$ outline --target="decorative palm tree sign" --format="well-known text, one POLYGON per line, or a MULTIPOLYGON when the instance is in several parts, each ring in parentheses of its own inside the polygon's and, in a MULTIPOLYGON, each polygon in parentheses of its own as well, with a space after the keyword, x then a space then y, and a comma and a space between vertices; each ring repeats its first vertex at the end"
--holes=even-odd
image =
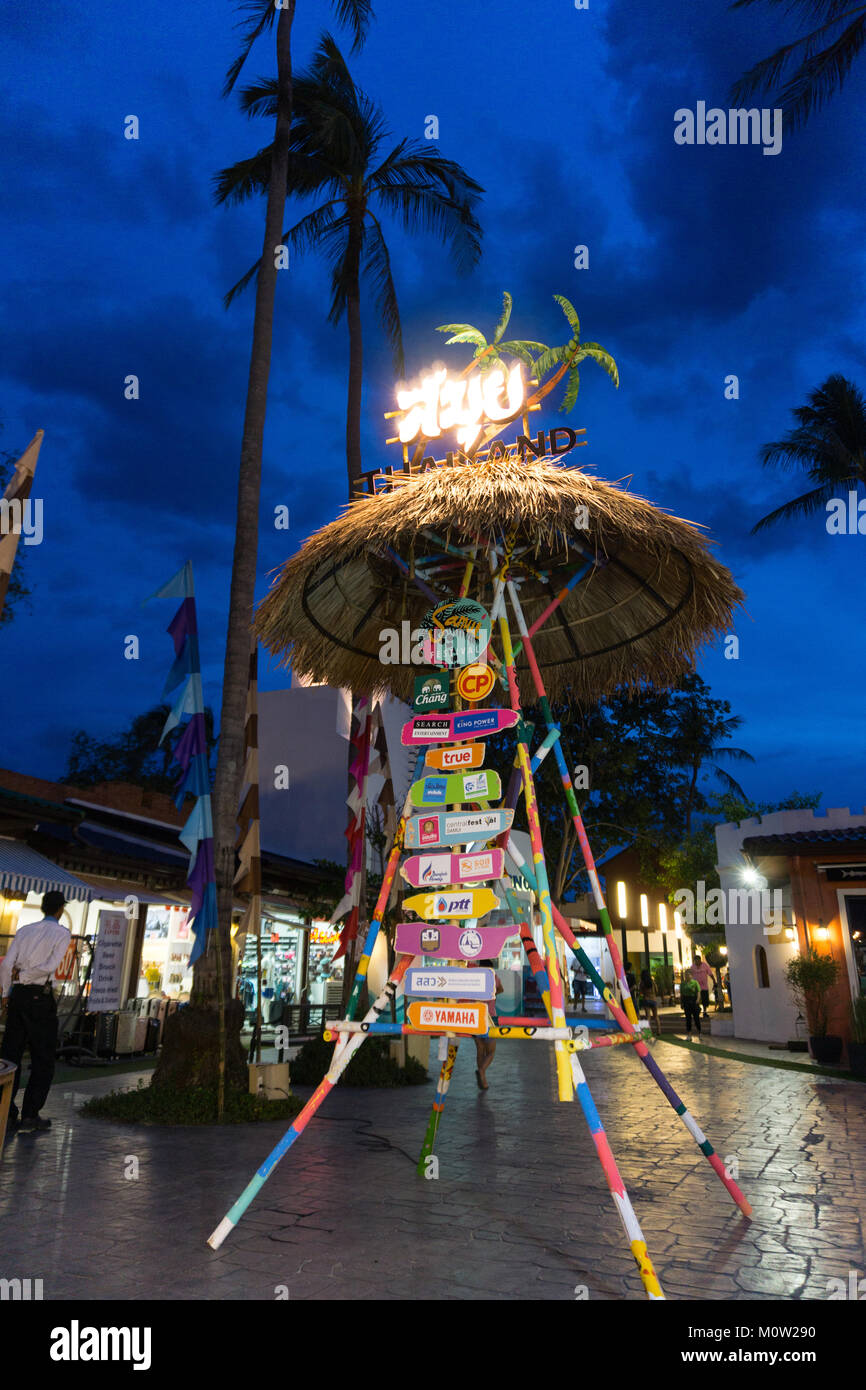
MULTIPOLYGON (((406 467, 379 475, 381 488, 358 498, 287 561, 255 617, 257 637, 301 676, 358 691, 388 691, 412 705, 424 644, 406 644, 400 661, 379 656, 382 631, 418 630, 431 611, 477 621, 489 634, 483 707, 463 708, 481 690, 479 668, 440 666, 436 679, 450 682, 451 710, 407 715, 401 738, 417 758, 344 1017, 327 1025, 335 1050, 325 1078, 210 1237, 211 1247, 220 1247, 283 1156, 294 1145, 369 1035, 438 1037, 442 1068, 417 1167, 428 1177, 461 1037, 470 1035, 549 1046, 559 1102, 579 1104, 647 1298, 665 1297, 579 1060, 586 1049, 623 1046, 667 1101, 742 1214, 750 1215, 749 1203, 650 1052, 651 1037, 637 1016, 569 771, 574 762, 549 700, 590 702, 617 688, 670 687, 690 669, 701 646, 727 633, 742 595, 698 528, 553 456, 538 457, 550 436, 529 437, 528 416, 565 380, 564 409, 576 403, 580 361, 590 356, 618 380, 612 357, 596 343, 581 343, 577 314, 560 299, 574 336, 561 348, 503 338, 512 306, 509 295, 491 342, 468 325, 448 325, 452 340, 474 347, 473 359, 456 379, 437 367, 400 393, 395 419, 406 467), (537 766, 552 754, 582 856, 620 994, 601 977, 551 895, 535 785, 537 766), (487 913, 506 904, 542 998, 546 1019, 506 1018, 487 1007, 490 979, 470 970, 502 949, 487 913), (569 946, 605 1002, 610 1019, 601 1029, 566 1013, 557 935, 569 946), (392 890, 408 883, 395 942, 396 965, 361 1019, 356 1019, 392 890), (510 727, 516 732, 516 757, 507 788, 485 766, 487 739, 510 727), (540 929, 535 940, 515 889, 518 876, 528 884, 540 929), (463 442, 440 467, 425 451, 451 431, 463 442), (528 859, 515 841, 511 826, 521 801, 532 844, 528 859), (510 448, 485 446, 517 417, 524 432, 510 448), (389 1021, 398 990, 406 1000, 405 1021, 389 1021), (522 716, 528 702, 541 712, 535 729, 522 716)), ((579 1171, 583 1157, 570 1153, 567 1164, 579 1171)))

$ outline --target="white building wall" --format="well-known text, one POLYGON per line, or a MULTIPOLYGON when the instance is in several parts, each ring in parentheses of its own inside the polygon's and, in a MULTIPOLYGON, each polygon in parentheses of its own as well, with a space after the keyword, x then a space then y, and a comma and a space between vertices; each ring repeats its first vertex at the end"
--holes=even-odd
MULTIPOLYGON (((784 978, 785 965, 799 950, 797 937, 788 941, 783 932, 766 934, 762 924, 729 924, 726 929, 735 1035, 740 1038, 784 1043, 796 1037, 797 1011, 784 978), (755 956, 757 946, 763 946, 766 952, 770 988, 759 988, 755 956)), ((715 827, 720 883, 727 904, 729 890, 743 888, 743 840, 752 836, 786 834, 866 825, 866 814, 854 815, 846 808, 833 808, 822 814, 807 810, 787 810, 715 827)))
MULTIPOLYGON (((327 859, 343 864, 346 858, 347 731, 348 727, 346 703, 342 691, 321 685, 258 693, 259 716, 258 720, 262 848, 301 860, 327 859), (275 786, 276 767, 288 768, 289 788, 275 786)), ((410 714, 406 706, 388 699, 383 710, 396 798, 404 796, 410 779, 409 751, 400 745, 400 729, 410 714)), ((374 776, 368 781, 368 802, 377 799, 382 787, 382 777, 374 776)))

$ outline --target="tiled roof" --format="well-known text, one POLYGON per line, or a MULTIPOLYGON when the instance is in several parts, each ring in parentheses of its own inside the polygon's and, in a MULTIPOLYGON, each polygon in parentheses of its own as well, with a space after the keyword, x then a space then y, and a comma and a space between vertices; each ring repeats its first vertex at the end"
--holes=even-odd
POLYGON ((866 826, 830 829, 819 829, 789 833, 750 836, 743 839, 743 849, 748 852, 783 852, 788 846, 794 852, 812 847, 832 850, 835 846, 842 850, 849 848, 853 845, 866 847, 866 826))

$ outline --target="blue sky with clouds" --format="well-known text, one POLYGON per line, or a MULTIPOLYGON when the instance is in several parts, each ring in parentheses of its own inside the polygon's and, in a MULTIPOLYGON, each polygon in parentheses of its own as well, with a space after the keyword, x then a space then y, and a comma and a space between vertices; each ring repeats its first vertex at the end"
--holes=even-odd
MULTIPOLYGON (((676 145, 673 112, 699 102, 726 107, 731 81, 794 32, 781 6, 732 13, 721 0, 594 0, 582 11, 569 0, 376 1, 377 21, 352 65, 358 81, 383 105, 393 137, 423 137, 426 116, 439 117, 440 147, 483 185, 484 259, 468 277, 456 277, 445 249, 388 225, 410 375, 444 351, 434 325, 458 319, 492 327, 504 288, 514 295, 513 333, 559 342, 558 292, 576 302, 585 336, 605 343, 620 363, 620 391, 588 364, 573 422, 589 430, 579 462, 707 528, 747 595, 737 662, 709 652, 699 669, 745 722, 736 739, 757 758, 741 779, 757 799, 820 788, 828 805, 862 806, 866 537, 827 536, 822 518, 751 537, 753 521, 798 490, 799 479, 759 469, 758 447, 791 427, 790 410, 834 370, 864 385, 864 159, 858 117, 866 95, 866 63, 829 107, 771 157, 757 147, 676 145), (590 269, 574 269, 574 245, 589 245, 590 269), (740 377, 740 400, 723 397, 728 373, 740 377)), ((237 469, 253 306, 251 293, 224 311, 221 296, 259 254, 263 206, 214 207, 212 174, 268 141, 268 125, 249 121, 219 91, 237 43, 229 0, 141 0, 133 7, 92 0, 84 7, 17 6, 4 12, 5 115, 2 160, 0 446, 17 454, 39 427, 46 431, 35 491, 45 499, 45 542, 21 550, 33 604, 1 632, 0 720, 8 731, 3 763, 44 776, 61 775, 73 729, 108 735, 158 698, 170 660, 171 602, 139 603, 191 556, 196 572, 206 696, 218 709, 237 469), (124 636, 141 637, 140 661, 123 660, 124 636), (124 400, 123 379, 140 377, 141 400, 124 400), (123 139, 126 115, 139 116, 140 140, 123 139)), ((280 278, 263 480, 260 595, 270 570, 344 502, 345 325, 327 324, 327 272, 311 255, 280 278), (289 537, 271 524, 276 505, 290 506, 289 537)), ((366 315, 365 466, 384 459, 382 414, 394 400, 391 361, 371 308, 366 315)), ((298 0, 293 57, 302 68, 333 13, 325 0, 298 0)), ((273 72, 270 40, 255 50, 248 76, 273 72)), ((264 688, 278 688, 286 678, 264 658, 264 688)))

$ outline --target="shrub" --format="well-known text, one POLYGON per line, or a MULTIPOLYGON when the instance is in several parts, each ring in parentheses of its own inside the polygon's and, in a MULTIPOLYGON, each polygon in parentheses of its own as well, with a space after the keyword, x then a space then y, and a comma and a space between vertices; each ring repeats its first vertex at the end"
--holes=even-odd
MULTIPOLYGON (((117 1090, 87 1101, 81 1108, 81 1112, 94 1117, 134 1123, 149 1123, 171 1125, 204 1125, 217 1123, 217 1088, 196 1087, 180 1089, 164 1085, 155 1087, 141 1080, 135 1089, 117 1090)), ((224 1122, 233 1124, 269 1120, 291 1120, 301 1109, 304 1102, 293 1096, 275 1101, 228 1087, 225 1098, 224 1122)))
MULTIPOLYGON (((341 1084, 359 1087, 391 1087, 422 1084, 429 1079, 426 1070, 416 1059, 407 1056, 406 1067, 402 1068, 389 1054, 389 1043, 386 1038, 374 1037, 367 1039, 349 1063, 341 1078, 341 1084)), ((292 1082, 317 1086, 324 1076, 332 1060, 334 1047, 320 1036, 305 1043, 291 1065, 292 1082)))
POLYGON ((839 964, 831 954, 823 954, 812 948, 804 953, 794 956, 788 963, 785 970, 785 976, 798 1007, 805 1011, 811 1034, 818 1037, 825 1036, 827 1032, 827 995, 839 976, 839 964))

